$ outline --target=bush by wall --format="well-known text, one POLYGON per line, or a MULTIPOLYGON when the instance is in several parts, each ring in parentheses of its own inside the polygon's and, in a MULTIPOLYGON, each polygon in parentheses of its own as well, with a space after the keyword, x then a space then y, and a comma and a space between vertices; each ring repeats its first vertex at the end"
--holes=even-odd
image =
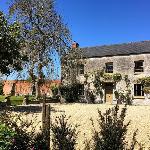
POLYGON ((66 100, 68 102, 77 102, 79 100, 81 93, 81 84, 75 83, 76 84, 72 84, 64 85, 60 86, 60 91, 62 95, 66 100))

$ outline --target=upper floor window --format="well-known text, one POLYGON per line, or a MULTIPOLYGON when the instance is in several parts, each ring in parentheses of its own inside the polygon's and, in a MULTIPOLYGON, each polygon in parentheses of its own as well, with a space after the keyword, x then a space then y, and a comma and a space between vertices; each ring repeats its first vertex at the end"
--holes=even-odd
POLYGON ((113 62, 108 62, 110 63, 106 63, 106 67, 105 72, 108 73, 113 73, 113 62))
POLYGON ((78 66, 78 74, 80 75, 84 74, 84 66, 85 65, 81 64, 79 65, 78 66))
POLYGON ((144 96, 143 85, 141 84, 134 84, 134 96, 144 96))
POLYGON ((143 64, 144 60, 141 60, 133 62, 135 63, 134 72, 143 72, 144 71, 143 66, 143 64))

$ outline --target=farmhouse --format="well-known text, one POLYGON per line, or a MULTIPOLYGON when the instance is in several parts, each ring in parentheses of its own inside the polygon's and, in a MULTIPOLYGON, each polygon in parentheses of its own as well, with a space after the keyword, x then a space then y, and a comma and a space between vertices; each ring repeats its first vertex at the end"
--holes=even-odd
POLYGON ((126 96, 126 100, 131 99, 135 104, 139 104, 143 103, 148 104, 150 101, 149 93, 144 91, 144 86, 142 80, 146 77, 150 76, 150 41, 142 41, 140 42, 136 42, 120 44, 91 47, 82 48, 83 56, 83 63, 79 65, 78 70, 77 80, 82 85, 84 92, 82 92, 86 99, 87 91, 89 91, 96 95, 96 102, 110 103, 114 104, 118 102, 118 100, 123 100, 126 96), (99 88, 96 87, 95 81, 96 73, 99 78, 99 88), (140 81, 141 78, 141 83, 140 81))

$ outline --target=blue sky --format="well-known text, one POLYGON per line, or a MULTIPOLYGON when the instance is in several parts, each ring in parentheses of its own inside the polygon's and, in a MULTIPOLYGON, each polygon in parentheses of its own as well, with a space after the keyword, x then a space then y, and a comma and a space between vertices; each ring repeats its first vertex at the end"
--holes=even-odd
MULTIPOLYGON (((63 17, 64 21, 68 26, 72 35, 74 41, 77 41, 80 45, 80 47, 87 47, 93 46, 113 44, 118 43, 122 43, 138 41, 150 40, 150 0, 56 0, 56 6, 57 10, 63 17)), ((6 13, 8 12, 8 6, 5 2, 9 0, 0 0, 0 9, 6 13)), ((60 72, 60 65, 61 64, 57 63, 59 68, 56 69, 60 72)))
POLYGON ((58 0, 57 3, 60 12, 64 17, 65 22, 67 22, 73 36, 73 39, 77 41, 81 47, 87 46, 91 46, 107 44, 120 43, 145 40, 150 40, 150 0, 58 0))
MULTIPOLYGON (((94 46, 108 44, 121 43, 137 41, 150 40, 150 0, 56 0, 56 4, 58 12, 63 16, 65 24, 66 22, 73 36, 73 40, 77 41, 80 45, 82 47, 90 46, 94 46)), ((6 0, 0 0, 0 10, 7 12, 6 0)))

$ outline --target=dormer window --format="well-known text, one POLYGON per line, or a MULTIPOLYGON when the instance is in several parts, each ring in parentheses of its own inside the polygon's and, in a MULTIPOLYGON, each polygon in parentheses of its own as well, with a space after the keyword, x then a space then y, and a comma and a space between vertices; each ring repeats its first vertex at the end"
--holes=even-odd
POLYGON ((78 66, 78 75, 83 75, 84 73, 84 66, 85 65, 81 64, 79 65, 78 66))
POLYGON ((135 63, 134 72, 143 72, 144 71, 143 66, 143 64, 144 60, 141 60, 133 62, 135 63))
POLYGON ((110 63, 106 63, 106 67, 105 72, 108 73, 113 73, 113 62, 108 62, 110 63))

